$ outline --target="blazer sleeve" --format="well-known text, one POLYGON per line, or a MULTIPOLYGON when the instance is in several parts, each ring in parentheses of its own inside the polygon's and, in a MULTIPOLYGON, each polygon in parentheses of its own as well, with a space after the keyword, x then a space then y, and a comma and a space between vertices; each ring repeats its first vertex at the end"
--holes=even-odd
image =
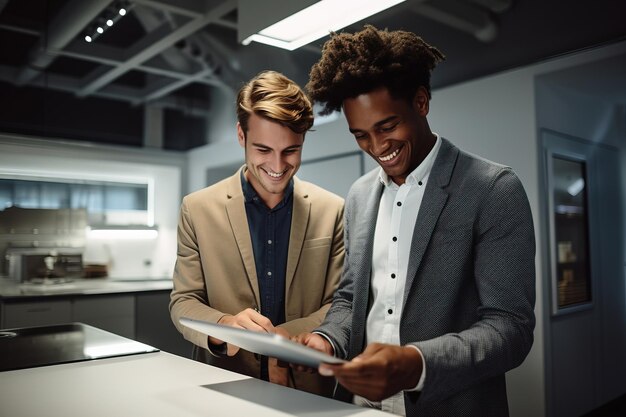
POLYGON ((529 352, 533 342, 535 290, 535 241, 531 210, 521 182, 509 168, 502 168, 493 178, 488 192, 477 215, 474 237, 474 279, 480 301, 476 312, 479 319, 468 329, 455 333, 451 333, 429 340, 412 343, 422 352, 427 370, 424 386, 418 401, 438 401, 494 376, 501 375, 520 364, 529 352))
POLYGON ((200 258, 200 254, 192 219, 186 197, 181 206, 177 234, 178 241, 177 248, 177 258, 173 278, 173 289, 171 294, 169 307, 171 318, 175 326, 184 338, 198 346, 209 349, 208 338, 205 334, 190 329, 178 323, 181 317, 187 317, 212 322, 216 322, 226 314, 209 306, 200 258))
POLYGON ((323 298, 319 309, 306 316, 286 322, 278 326, 287 330, 290 335, 295 335, 305 332, 309 332, 321 324, 325 317, 329 309, 339 282, 344 262, 344 236, 343 215, 344 211, 343 200, 336 208, 336 215, 333 230, 333 236, 326 271, 326 276, 324 284, 323 298))
POLYGON ((335 350, 334 355, 341 358, 347 358, 348 354, 352 322, 352 309, 354 293, 355 276, 351 267, 349 248, 349 233, 350 229, 349 224, 351 217, 350 205, 347 201, 345 209, 344 221, 344 240, 345 254, 343 270, 339 285, 333 296, 332 304, 329 309, 323 322, 315 331, 321 333, 331 341, 335 350))

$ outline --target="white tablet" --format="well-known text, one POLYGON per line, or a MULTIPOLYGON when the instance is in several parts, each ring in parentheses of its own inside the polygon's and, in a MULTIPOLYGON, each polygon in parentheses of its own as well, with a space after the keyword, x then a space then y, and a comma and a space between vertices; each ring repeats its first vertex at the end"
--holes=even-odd
POLYGON ((317 368, 320 363, 344 363, 345 361, 289 340, 277 334, 262 333, 183 317, 178 320, 182 325, 229 343, 251 352, 270 357, 274 357, 286 362, 308 366, 312 368, 317 368))

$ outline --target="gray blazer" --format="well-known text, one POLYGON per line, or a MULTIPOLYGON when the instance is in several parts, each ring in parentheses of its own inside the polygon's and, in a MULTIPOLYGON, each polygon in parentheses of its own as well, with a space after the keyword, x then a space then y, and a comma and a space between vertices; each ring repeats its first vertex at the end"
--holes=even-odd
MULTIPOLYGON (((427 370, 423 391, 404 393, 407 416, 507 416, 508 410, 504 373, 522 363, 533 343, 535 288, 535 242, 531 211, 522 184, 511 169, 463 152, 443 138, 442 144, 431 172, 413 234, 400 329, 400 344, 414 344, 423 354, 427 370)), ((345 206, 344 233, 346 254, 343 274, 331 308, 319 330, 333 340, 337 356, 350 359, 365 349, 373 239, 382 187, 376 169, 357 180, 349 192, 345 206)), ((351 395, 339 385, 334 396, 350 402, 351 395)))

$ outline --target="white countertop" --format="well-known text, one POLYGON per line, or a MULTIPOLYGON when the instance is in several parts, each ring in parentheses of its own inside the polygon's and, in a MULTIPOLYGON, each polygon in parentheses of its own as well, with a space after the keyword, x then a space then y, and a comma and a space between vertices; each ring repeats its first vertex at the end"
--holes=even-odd
POLYGON ((172 279, 166 279, 148 278, 144 279, 128 278, 100 278, 78 279, 66 283, 50 284, 39 284, 21 283, 14 280, 4 278, 0 280, 0 299, 27 297, 40 297, 64 295, 82 295, 115 293, 170 290, 172 289, 172 279))
POLYGON ((46 416, 51 417, 85 416, 120 417, 124 416, 143 417, 219 417, 332 416, 389 416, 389 414, 344 403, 269 383, 163 352, 157 352, 131 356, 10 371, 0 372, 0 415, 14 417, 46 416))

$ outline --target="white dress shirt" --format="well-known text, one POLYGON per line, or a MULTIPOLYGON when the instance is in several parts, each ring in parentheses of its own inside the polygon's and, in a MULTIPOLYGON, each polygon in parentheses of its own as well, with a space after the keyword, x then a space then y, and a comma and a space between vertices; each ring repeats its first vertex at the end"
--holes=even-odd
MULTIPOLYGON (((440 136, 436 134, 436 141, 434 147, 418 167, 406 178, 405 183, 399 186, 393 182, 381 168, 379 178, 385 187, 380 200, 373 245, 371 284, 372 305, 366 322, 366 340, 368 345, 375 342, 400 345, 400 322, 408 270, 410 249, 416 222, 430 173, 441 144, 440 136)), ((381 410, 405 416, 404 396, 402 391, 381 402, 381 410)), ((426 367, 422 357, 423 371, 420 379, 414 390, 422 390, 426 372, 426 367)))

